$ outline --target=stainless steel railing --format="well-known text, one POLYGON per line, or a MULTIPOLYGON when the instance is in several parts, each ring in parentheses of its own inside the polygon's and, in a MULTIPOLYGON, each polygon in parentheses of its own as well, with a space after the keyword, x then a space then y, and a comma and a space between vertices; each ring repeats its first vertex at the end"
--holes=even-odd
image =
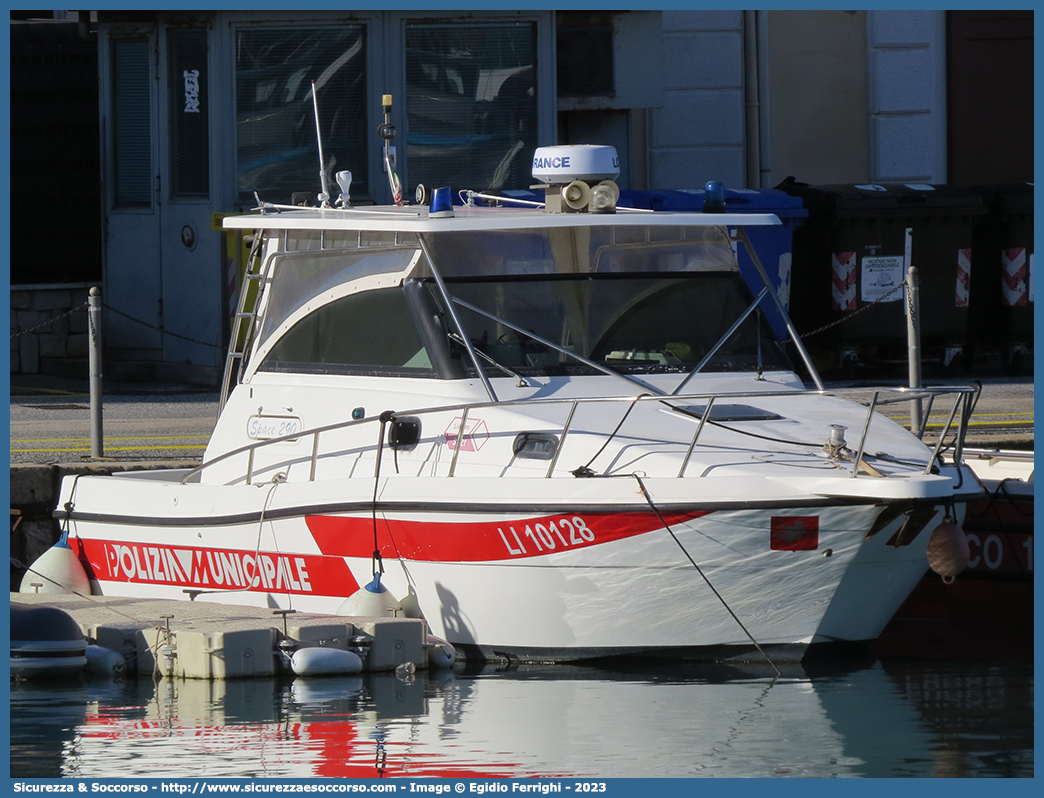
MULTIPOLYGON (((870 398, 864 404, 867 411, 852 461, 851 478, 857 476, 874 415, 881 406, 894 403, 908 403, 914 400, 927 401, 928 410, 923 417, 928 418, 933 403, 939 396, 954 395, 954 401, 923 473, 929 473, 948 437, 953 434, 954 460, 960 463, 968 423, 980 389, 972 386, 940 386, 927 388, 885 387, 848 388, 847 389, 669 395, 650 395, 574 398, 525 399, 510 401, 467 403, 394 412, 395 417, 415 417, 440 413, 461 412, 457 438, 447 476, 453 477, 470 412, 487 408, 504 409, 562 405, 568 407, 567 416, 561 428, 559 444, 544 476, 549 479, 554 472, 578 410, 594 404, 659 402, 670 407, 679 402, 702 401, 706 403, 685 453, 677 477, 684 477, 692 455, 698 445, 703 431, 717 401, 724 399, 763 399, 773 397, 842 396, 859 393, 870 398)), ((248 462, 243 477, 248 485, 254 477, 256 455, 259 450, 281 443, 312 437, 312 445, 309 460, 309 481, 314 481, 321 449, 319 440, 324 434, 357 426, 384 424, 387 420, 386 414, 333 423, 245 445, 212 458, 186 473, 180 483, 186 484, 207 469, 245 454, 248 462)), ((378 442, 368 447, 377 450, 384 440, 383 428, 378 442)), ((924 428, 917 431, 919 438, 924 439, 924 428)))

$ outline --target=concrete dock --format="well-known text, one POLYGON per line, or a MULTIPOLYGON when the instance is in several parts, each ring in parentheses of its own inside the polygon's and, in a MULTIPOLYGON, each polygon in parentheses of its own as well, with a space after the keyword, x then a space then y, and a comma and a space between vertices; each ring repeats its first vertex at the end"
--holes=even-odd
POLYGON ((121 654, 133 673, 177 678, 224 679, 270 677, 289 672, 288 654, 302 648, 331 648, 358 653, 365 671, 394 671, 404 665, 411 670, 428 668, 427 624, 422 620, 406 618, 363 618, 301 613, 197 601, 154 600, 124 597, 57 594, 11 593, 11 603, 59 608, 73 617, 90 642, 121 654))

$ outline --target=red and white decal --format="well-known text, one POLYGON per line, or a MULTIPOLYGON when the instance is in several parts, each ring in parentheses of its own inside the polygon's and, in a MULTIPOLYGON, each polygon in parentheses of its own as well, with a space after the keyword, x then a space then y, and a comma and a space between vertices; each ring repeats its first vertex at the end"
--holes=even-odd
POLYGON ((788 551, 817 550, 819 543, 819 516, 771 516, 770 546, 771 550, 788 551))
MULTIPOLYGON (((663 523, 652 513, 622 512, 618 513, 565 513, 507 521, 451 522, 408 521, 399 519, 379 520, 377 527, 377 545, 383 556, 418 561, 459 562, 483 562, 540 556, 593 546, 640 535, 663 528, 663 523)), ((347 557, 370 558, 374 549, 374 519, 366 517, 310 516, 305 521, 323 554, 347 557)), ((702 516, 709 512, 665 513, 662 518, 670 525, 702 516)))
POLYGON ((473 452, 481 449, 490 436, 486 423, 481 419, 468 419, 462 431, 461 427, 462 417, 458 416, 449 424, 444 433, 445 439, 450 450, 454 450, 457 445, 458 435, 460 439, 460 450, 473 452))
POLYGON ((1026 305, 1028 301, 1028 274, 1027 253, 1025 248, 1011 248, 1002 250, 1002 287, 1005 303, 1009 306, 1017 306, 1026 305))
POLYGON ((840 253, 832 253, 832 302, 834 310, 856 310, 856 288, 857 276, 855 252, 842 252, 840 253))
POLYGON ((955 303, 955 307, 967 307, 969 304, 970 280, 970 271, 971 249, 958 249, 958 260, 955 303))
POLYGON ((82 562, 89 563, 89 575, 102 581, 171 585, 196 588, 325 595, 349 595, 359 587, 343 559, 334 557, 239 550, 178 547, 74 538, 70 542, 82 562))

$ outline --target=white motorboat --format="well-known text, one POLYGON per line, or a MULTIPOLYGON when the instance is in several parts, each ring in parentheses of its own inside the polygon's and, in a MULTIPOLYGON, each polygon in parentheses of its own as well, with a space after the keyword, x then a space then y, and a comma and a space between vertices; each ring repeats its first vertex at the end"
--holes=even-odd
POLYGON ((296 208, 262 203, 257 213, 227 218, 224 226, 253 235, 254 252, 230 353, 220 418, 199 468, 66 478, 56 512, 96 594, 248 604, 341 614, 397 613, 426 618, 432 632, 471 656, 564 660, 623 655, 799 657, 811 643, 873 640, 924 573, 929 537, 943 519, 957 519, 982 486, 960 461, 963 436, 974 388, 862 389, 853 399, 825 390, 796 334, 791 345, 816 386, 807 389, 759 313, 761 302, 783 307, 768 285, 755 296, 738 274, 735 246, 750 246, 746 227, 780 224, 775 216, 720 213, 644 213, 615 207, 614 151, 594 148, 539 148, 534 173, 546 185, 547 207, 509 208, 469 191, 465 205, 452 206, 441 188, 427 204, 380 207, 331 206, 296 208), (950 421, 933 448, 875 410, 886 402, 950 396, 950 421))

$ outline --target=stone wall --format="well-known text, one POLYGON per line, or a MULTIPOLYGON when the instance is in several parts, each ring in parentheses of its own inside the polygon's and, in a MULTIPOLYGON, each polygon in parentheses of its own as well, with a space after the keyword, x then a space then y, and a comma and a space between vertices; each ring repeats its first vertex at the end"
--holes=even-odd
POLYGON ((87 307, 88 292, 92 284, 71 283, 50 285, 13 285, 10 290, 11 304, 10 324, 11 336, 10 374, 41 374, 55 376, 87 378, 88 372, 89 326, 87 307))

